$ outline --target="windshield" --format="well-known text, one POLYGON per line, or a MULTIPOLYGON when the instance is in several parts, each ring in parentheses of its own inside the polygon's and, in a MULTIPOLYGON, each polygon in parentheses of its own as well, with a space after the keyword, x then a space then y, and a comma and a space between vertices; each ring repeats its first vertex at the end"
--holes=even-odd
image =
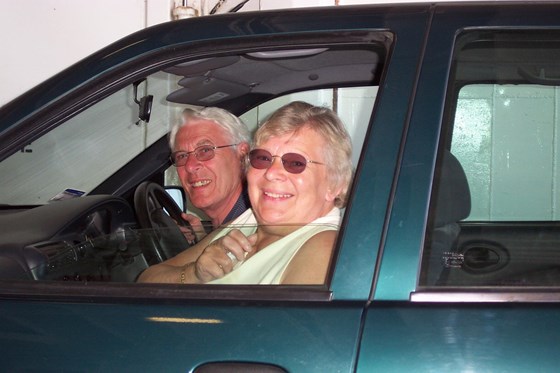
POLYGON ((159 73, 151 76, 138 87, 137 97, 134 96, 134 87, 130 85, 97 103, 23 148, 0 163, 0 174, 4 175, 0 188, 0 204, 19 205, 29 205, 44 204, 52 200, 63 198, 69 193, 87 194, 116 171, 168 132, 169 126, 181 111, 165 99, 169 90, 170 74, 159 73), (154 96, 149 123, 138 119, 139 106, 134 99, 144 97, 145 91, 154 96))
MULTIPOLYGON (((138 162, 141 167, 146 159, 154 159, 148 148, 168 134, 171 125, 180 120, 182 111, 187 107, 218 106, 238 115, 244 113, 242 117, 251 131, 270 113, 291 100, 301 100, 321 106, 330 106, 341 115, 349 127, 353 139, 364 137, 367 126, 361 125, 369 121, 385 54, 385 45, 372 45, 311 49, 301 57, 294 58, 284 50, 265 56, 250 54, 224 56, 192 60, 169 67, 128 85, 97 102, 89 103, 85 95, 82 105, 90 105, 86 109, 59 107, 57 110, 80 111, 62 124, 53 123, 53 127, 45 134, 29 143, 0 163, 0 173, 4 176, 0 188, 0 205, 42 205, 54 200, 97 193, 104 182, 121 170, 130 171, 118 180, 121 186, 130 176, 152 176, 153 169, 146 170, 144 175, 134 167, 124 168, 132 159, 138 160, 140 154, 149 154, 138 162), (352 87, 332 88, 351 82, 352 87), (325 76, 325 81, 316 81, 317 76, 325 76), (347 108, 351 108, 347 119, 344 112, 347 108), (283 97, 282 92, 292 92, 283 97)), ((166 185, 178 184, 176 178, 167 176, 166 185)), ((165 160, 157 158, 158 167, 163 167, 165 160)), ((355 148, 354 153, 357 157, 361 150, 355 148)), ((21 125, 35 125, 30 121, 21 125)), ((26 128, 31 134, 34 128, 26 128)))

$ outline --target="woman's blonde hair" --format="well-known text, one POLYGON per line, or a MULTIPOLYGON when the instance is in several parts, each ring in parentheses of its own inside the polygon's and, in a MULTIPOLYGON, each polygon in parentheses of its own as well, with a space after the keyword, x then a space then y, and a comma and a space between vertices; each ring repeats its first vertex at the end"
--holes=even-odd
POLYGON ((314 131, 324 139, 326 144, 324 150, 329 185, 335 190, 341 187, 341 193, 335 198, 335 206, 341 208, 345 206, 347 193, 352 179, 353 167, 351 158, 352 154, 352 146, 350 137, 338 115, 331 109, 324 107, 319 107, 300 101, 294 101, 276 110, 258 129, 255 134, 253 147, 257 147, 272 137, 276 137, 298 132, 303 128, 308 128, 314 131))

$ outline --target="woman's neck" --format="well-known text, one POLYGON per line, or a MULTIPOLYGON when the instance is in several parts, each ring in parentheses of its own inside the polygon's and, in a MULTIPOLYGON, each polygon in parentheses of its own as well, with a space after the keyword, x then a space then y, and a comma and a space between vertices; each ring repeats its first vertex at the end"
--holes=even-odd
POLYGON ((263 226, 258 227, 256 232, 257 234, 257 240, 255 246, 257 252, 264 248, 279 240, 295 231, 304 225, 285 225, 263 226))

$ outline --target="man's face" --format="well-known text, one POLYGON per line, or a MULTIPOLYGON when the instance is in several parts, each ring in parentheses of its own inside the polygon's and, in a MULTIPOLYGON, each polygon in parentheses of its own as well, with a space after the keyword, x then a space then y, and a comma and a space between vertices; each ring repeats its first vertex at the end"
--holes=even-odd
MULTIPOLYGON (((242 189, 242 159, 247 150, 248 144, 216 149, 214 158, 206 161, 199 161, 193 153, 189 155, 185 165, 177 168, 179 178, 193 205, 210 215, 215 211, 221 211, 233 199, 234 204, 242 189)), ((200 119, 193 119, 179 130, 176 137, 173 151, 183 151, 190 152, 203 145, 218 146, 231 145, 233 141, 228 133, 214 122, 200 119)))

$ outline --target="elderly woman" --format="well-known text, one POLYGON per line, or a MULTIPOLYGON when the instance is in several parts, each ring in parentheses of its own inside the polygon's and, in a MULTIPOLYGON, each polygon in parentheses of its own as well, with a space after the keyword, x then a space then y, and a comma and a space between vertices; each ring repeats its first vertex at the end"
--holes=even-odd
POLYGON ((252 207, 226 227, 216 230, 196 245, 167 261, 149 268, 140 276, 139 281, 148 282, 233 284, 324 284, 340 221, 341 212, 352 176, 351 143, 349 136, 337 115, 331 110, 314 106, 301 102, 293 102, 277 110, 256 132, 253 147, 248 156, 250 166, 247 172, 248 189, 252 207))

